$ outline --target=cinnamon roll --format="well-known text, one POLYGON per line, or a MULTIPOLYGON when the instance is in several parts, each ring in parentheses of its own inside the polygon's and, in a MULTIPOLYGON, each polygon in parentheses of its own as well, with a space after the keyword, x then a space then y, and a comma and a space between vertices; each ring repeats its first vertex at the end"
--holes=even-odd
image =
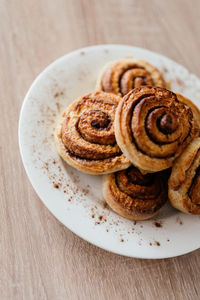
POLYGON ((63 113, 57 126, 55 135, 58 151, 61 157, 69 164, 75 168, 86 173, 93 174, 101 174, 108 173, 127 168, 131 164, 122 153, 120 149, 116 143, 113 124, 115 116, 115 112, 120 99, 118 96, 102 92, 98 92, 96 93, 83 96, 73 102, 63 113))
POLYGON ((133 58, 125 58, 115 62, 108 63, 104 68, 97 82, 97 90, 101 90, 106 92, 113 93, 120 96, 124 96, 125 95, 134 88, 139 87, 145 85, 162 87, 166 87, 166 84, 162 76, 158 69, 157 69, 147 62, 142 60, 138 60, 133 58))
POLYGON ((109 175, 105 175, 103 179, 103 194, 106 201, 111 208, 120 215, 126 218, 133 220, 143 220, 148 219, 155 215, 159 210, 163 206, 167 199, 167 186, 166 182, 162 179, 162 173, 154 173, 143 175, 138 169, 133 166, 125 170, 114 173, 109 175))
POLYGON ((180 94, 176 93, 178 100, 191 108, 193 112, 194 118, 195 119, 197 124, 200 126, 200 111, 196 105, 189 99, 180 94))
POLYGON ((179 210, 186 213, 200 215, 200 138, 196 138, 191 142, 183 152, 177 159, 172 169, 172 172, 168 182, 168 191, 169 199, 172 205, 179 210))
POLYGON ((115 119, 115 134, 118 145, 130 161, 137 167, 147 172, 154 172, 163 170, 169 168, 172 164, 175 158, 179 156, 192 139, 198 136, 198 127, 194 119, 192 111, 189 107, 178 101, 176 94, 163 88, 142 86, 144 87, 137 88, 128 93, 120 102, 117 109, 115 119))

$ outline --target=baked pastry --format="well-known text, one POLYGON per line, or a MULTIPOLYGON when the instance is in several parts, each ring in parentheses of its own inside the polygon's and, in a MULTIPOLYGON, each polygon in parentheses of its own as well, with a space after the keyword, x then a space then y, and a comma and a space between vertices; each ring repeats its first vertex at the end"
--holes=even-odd
POLYGON ((116 171, 127 168, 130 164, 127 158, 122 153, 120 149, 116 143, 113 124, 116 110, 120 98, 115 95, 102 92, 98 92, 96 93, 83 96, 73 102, 63 113, 57 126, 55 135, 58 151, 61 157, 69 164, 75 168, 86 173, 93 174, 102 174, 116 171))
POLYGON ((198 108, 191 100, 180 94, 176 93, 177 97, 179 101, 185 104, 191 108, 193 112, 194 118, 199 126, 200 126, 200 110, 198 108))
POLYGON ((195 214, 200 215, 200 138, 197 138, 192 141, 178 158, 175 162, 174 166, 173 166, 171 175, 168 182, 168 191, 169 199, 172 205, 179 210, 186 213, 195 214))
POLYGON ((106 92, 113 93, 120 96, 124 96, 125 95, 134 88, 144 85, 163 87, 166 87, 166 84, 161 74, 158 69, 157 69, 147 62, 142 60, 138 60, 133 58, 124 58, 124 59, 109 63, 105 66, 101 73, 97 82, 97 90, 101 90, 106 92))
POLYGON ((198 127, 194 119, 192 111, 189 107, 178 101, 176 94, 163 88, 142 86, 133 90, 126 95, 120 102, 117 109, 115 119, 115 134, 118 145, 130 161, 137 167, 147 172, 154 172, 163 170, 171 167, 175 158, 179 156, 192 139, 198 136, 198 127))
POLYGON ((166 181, 164 181, 162 177, 162 173, 155 173, 143 175, 138 169, 131 165, 128 169, 104 176, 103 179, 103 194, 106 201, 111 208, 120 215, 126 218, 133 220, 143 220, 148 219, 154 216, 159 210, 163 206, 167 199, 167 186, 166 181))

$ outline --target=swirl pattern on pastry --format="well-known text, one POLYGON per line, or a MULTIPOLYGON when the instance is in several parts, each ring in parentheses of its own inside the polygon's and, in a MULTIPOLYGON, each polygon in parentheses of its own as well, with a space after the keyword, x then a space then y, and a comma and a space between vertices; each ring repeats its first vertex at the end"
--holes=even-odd
POLYGON ((122 99, 119 104, 116 112, 115 121, 115 134, 118 145, 130 161, 137 167, 148 172, 154 172, 163 170, 169 168, 172 164, 175 158, 179 156, 183 150, 194 137, 198 136, 198 128, 196 123, 194 120, 192 110, 187 106, 178 101, 175 94, 163 88, 153 87, 141 87, 133 90, 122 99))
POLYGON ((147 62, 142 60, 138 60, 133 58, 126 58, 109 64, 105 66, 97 82, 97 90, 101 90, 106 92, 113 93, 120 96, 124 96, 134 88, 139 87, 145 85, 162 87, 166 87, 166 84, 161 74, 157 69, 147 62))
POLYGON ((172 205, 179 210, 186 213, 192 214, 196 214, 200 215, 200 138, 196 138, 191 142, 183 152, 177 159, 173 167, 172 168, 172 172, 168 182, 168 191, 169 199, 172 205))
POLYGON ((104 176, 103 185, 103 191, 104 197, 106 201, 112 209, 120 215, 129 219, 136 220, 141 220, 148 219, 155 215, 164 204, 167 199, 167 186, 164 181, 162 177, 162 173, 155 173, 143 175, 138 169, 133 166, 125 170, 117 172, 116 173, 104 176))
POLYGON ((98 92, 96 93, 83 96, 76 100, 66 109, 62 115, 56 130, 56 142, 59 153, 64 160, 72 166, 81 171, 92 174, 101 174, 108 173, 127 168, 131 164, 122 153, 120 149, 116 143, 114 131, 114 121, 116 108, 120 99, 118 96, 102 92, 98 92))

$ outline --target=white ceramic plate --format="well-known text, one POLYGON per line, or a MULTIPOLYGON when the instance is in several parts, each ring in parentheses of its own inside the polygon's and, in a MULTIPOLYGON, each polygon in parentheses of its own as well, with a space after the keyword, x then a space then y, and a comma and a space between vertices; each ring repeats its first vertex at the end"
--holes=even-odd
POLYGON ((102 196, 101 187, 101 176, 92 176, 81 173, 67 165, 61 160, 56 150, 53 134, 56 122, 63 109, 76 98, 95 89, 95 83, 100 70, 107 62, 129 56, 146 60, 154 65, 163 73, 166 80, 170 80, 172 90, 181 93, 190 98, 199 106, 200 92, 200 81, 196 76, 191 74, 183 67, 168 58, 144 49, 129 46, 117 45, 101 45, 78 50, 61 57, 45 69, 36 79, 26 95, 21 111, 19 126, 19 141, 22 159, 28 176, 34 188, 38 195, 53 215, 72 231, 89 242, 109 251, 123 255, 140 258, 164 258, 176 256, 190 252, 200 247, 200 217, 182 214, 174 209, 168 204, 163 208, 157 217, 152 220, 134 223, 119 216, 106 206, 102 196))

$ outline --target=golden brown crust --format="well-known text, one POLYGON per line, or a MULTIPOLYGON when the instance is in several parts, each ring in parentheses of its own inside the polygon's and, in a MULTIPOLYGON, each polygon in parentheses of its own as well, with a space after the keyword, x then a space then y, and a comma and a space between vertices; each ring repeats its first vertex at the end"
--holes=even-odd
POLYGON ((183 212, 193 214, 200 215, 200 138, 197 138, 192 141, 178 158, 175 162, 174 166, 173 166, 171 175, 168 182, 168 191, 169 199, 172 205, 179 210, 183 212))
POLYGON ((191 100, 180 94, 176 93, 178 100, 183 103, 190 107, 192 109, 195 120, 200 128, 200 110, 198 108, 191 100))
POLYGON ((135 167, 132 166, 126 170, 120 171, 110 175, 104 176, 103 183, 103 191, 104 197, 106 201, 112 209, 120 215, 126 218, 133 220, 143 220, 148 219, 155 215, 164 204, 167 199, 167 186, 161 173, 148 174, 144 175, 135 167))
POLYGON ((171 167, 175 158, 179 156, 184 149, 192 139, 198 136, 198 128, 194 119, 191 109, 178 101, 175 94, 163 88, 142 86, 144 87, 137 88, 128 93, 120 102, 117 109, 115 119, 115 134, 118 145, 127 157, 135 166, 148 172, 154 172, 163 170, 171 167))
POLYGON ((113 124, 115 115, 115 111, 120 98, 114 95, 102 92, 99 92, 83 96, 76 100, 63 112, 56 129, 55 139, 60 156, 69 164, 79 170, 91 174, 104 174, 124 169, 128 167, 130 163, 126 157, 122 154, 120 149, 116 143, 113 124))
POLYGON ((124 96, 125 95, 134 88, 144 85, 163 87, 167 87, 167 86, 161 74, 158 69, 157 69, 147 62, 142 60, 138 60, 133 58, 124 58, 124 59, 113 62, 108 63, 103 69, 101 73, 97 82, 97 90, 105 91, 106 92, 113 93, 120 96, 124 96))

